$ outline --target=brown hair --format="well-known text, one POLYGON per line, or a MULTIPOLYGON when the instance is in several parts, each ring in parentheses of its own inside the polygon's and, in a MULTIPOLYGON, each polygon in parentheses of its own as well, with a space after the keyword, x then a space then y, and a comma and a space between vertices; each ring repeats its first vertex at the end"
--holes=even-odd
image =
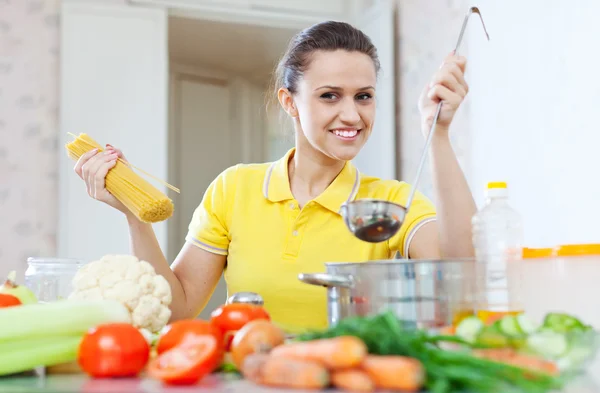
POLYGON ((380 64, 376 48, 368 36, 360 30, 347 23, 334 21, 326 21, 312 26, 296 34, 291 40, 285 53, 279 62, 275 71, 271 90, 276 99, 278 89, 285 86, 292 94, 296 93, 299 80, 310 64, 310 56, 316 51, 328 51, 343 50, 362 53, 367 55, 372 59, 377 73, 379 72, 380 64))

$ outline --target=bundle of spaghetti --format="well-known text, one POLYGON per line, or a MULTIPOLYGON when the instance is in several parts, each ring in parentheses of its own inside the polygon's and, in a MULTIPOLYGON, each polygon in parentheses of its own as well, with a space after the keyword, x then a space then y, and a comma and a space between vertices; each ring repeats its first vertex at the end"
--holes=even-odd
MULTIPOLYGON (((105 180, 105 187, 114 197, 125 205, 141 222, 152 223, 163 221, 172 216, 174 210, 174 206, 172 200, 132 170, 133 165, 119 158, 116 164, 107 174, 105 180)), ((66 144, 66 149, 69 157, 76 161, 84 154, 92 149, 97 148, 99 152, 103 151, 102 146, 86 134, 82 133, 77 136, 70 134, 75 140, 66 144)), ((179 190, 165 183, 163 183, 178 192, 179 190)))

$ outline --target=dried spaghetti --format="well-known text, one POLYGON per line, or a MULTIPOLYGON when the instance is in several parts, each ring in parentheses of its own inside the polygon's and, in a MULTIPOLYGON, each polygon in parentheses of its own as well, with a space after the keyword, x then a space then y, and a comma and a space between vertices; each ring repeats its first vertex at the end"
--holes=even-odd
MULTIPOLYGON (((174 206, 172 200, 159 190, 142 178, 132 170, 133 166, 120 158, 116 164, 108 173, 105 180, 105 187, 113 196, 124 204, 141 222, 152 223, 163 221, 172 216, 174 210, 174 206)), ((102 152, 103 147, 86 134, 82 132, 79 136, 71 135, 76 139, 65 146, 69 157, 76 161, 85 153, 95 148, 102 152)), ((161 181, 164 184, 177 192, 180 191, 176 188, 161 181)))

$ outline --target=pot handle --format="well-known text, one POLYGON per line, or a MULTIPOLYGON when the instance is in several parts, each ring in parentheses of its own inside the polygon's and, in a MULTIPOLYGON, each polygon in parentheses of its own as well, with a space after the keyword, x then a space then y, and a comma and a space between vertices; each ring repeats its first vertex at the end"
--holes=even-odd
POLYGON ((303 282, 307 284, 329 287, 354 288, 354 281, 352 276, 346 275, 335 275, 324 273, 302 273, 298 275, 298 279, 303 282))

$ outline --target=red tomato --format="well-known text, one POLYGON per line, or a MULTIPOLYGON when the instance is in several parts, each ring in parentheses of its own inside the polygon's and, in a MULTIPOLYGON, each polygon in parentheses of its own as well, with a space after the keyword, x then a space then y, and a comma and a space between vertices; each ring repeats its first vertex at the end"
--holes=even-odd
POLYGON ((270 320, 270 316, 263 307, 257 305, 237 303, 231 303, 219 307, 211 313, 211 322, 216 326, 224 333, 241 329, 244 325, 252 320, 259 319, 263 319, 270 320))
POLYGON ((21 305, 23 303, 16 296, 9 294, 0 294, 0 308, 15 306, 21 305))
POLYGON ((157 345, 157 353, 160 354, 176 346, 180 345, 186 336, 191 335, 213 335, 218 342, 222 342, 223 336, 220 330, 210 322, 196 319, 188 319, 174 322, 166 327, 165 332, 162 333, 157 345))
POLYGON ((198 336, 187 336, 179 345, 172 348, 159 355, 150 362, 147 369, 148 375, 165 383, 171 385, 190 385, 196 383, 205 376, 213 371, 220 365, 222 357, 222 349, 219 341, 212 335, 200 335, 198 336))
POLYGON ((142 370, 149 360, 150 352, 150 346, 140 331, 131 324, 121 323, 101 325, 88 331, 80 344, 78 356, 78 363, 85 372, 93 377, 101 378, 120 377, 134 377, 142 370))
POLYGON ((224 346, 226 352, 230 351, 232 342, 234 338, 237 331, 229 331, 225 333, 224 340, 224 346))

